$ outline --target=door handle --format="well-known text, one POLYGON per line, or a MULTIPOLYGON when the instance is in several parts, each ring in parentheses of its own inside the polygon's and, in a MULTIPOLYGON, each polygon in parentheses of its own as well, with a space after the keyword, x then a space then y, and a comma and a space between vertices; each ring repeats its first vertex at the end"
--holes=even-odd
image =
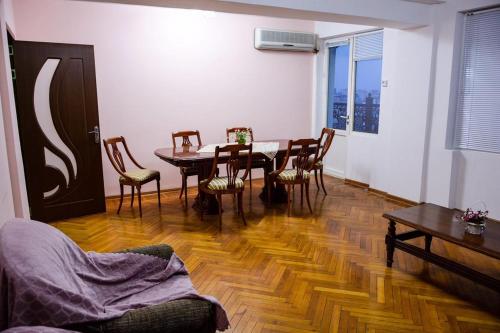
POLYGON ((101 143, 100 142, 100 131, 99 126, 94 126, 94 130, 87 133, 90 134, 94 134, 94 142, 97 144, 101 143))
POLYGON ((349 124, 350 123, 350 119, 349 115, 343 116, 341 115, 338 117, 346 120, 346 124, 349 124))

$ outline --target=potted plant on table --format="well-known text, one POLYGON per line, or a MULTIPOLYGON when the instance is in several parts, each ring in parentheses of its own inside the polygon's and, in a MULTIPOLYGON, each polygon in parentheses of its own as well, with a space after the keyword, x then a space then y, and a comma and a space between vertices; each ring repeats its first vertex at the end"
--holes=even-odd
POLYGON ((465 212, 461 215, 461 219, 466 223, 465 231, 470 234, 477 235, 481 235, 485 229, 488 212, 487 210, 474 210, 468 207, 465 212))
POLYGON ((248 131, 246 130, 236 130, 235 132, 236 142, 239 144, 245 144, 248 135, 248 131))

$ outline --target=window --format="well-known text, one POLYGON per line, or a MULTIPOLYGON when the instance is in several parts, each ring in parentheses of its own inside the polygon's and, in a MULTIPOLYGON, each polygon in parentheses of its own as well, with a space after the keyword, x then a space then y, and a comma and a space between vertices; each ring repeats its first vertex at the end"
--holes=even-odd
POLYGON ((353 130, 359 132, 373 133, 378 134, 380 103, 381 83, 382 61, 383 37, 382 33, 363 35, 355 37, 355 52, 354 56, 355 66, 355 86, 354 109, 353 130))
POLYGON ((500 153, 500 24, 500 8, 491 10, 466 14, 464 24, 464 32, 462 62, 455 123, 454 148, 459 149, 466 149, 500 153))
POLYGON ((381 85, 383 32, 379 32, 358 35, 339 42, 335 42, 328 45, 328 84, 327 107, 327 126, 336 129, 377 134, 379 127, 379 120, 381 85), (352 119, 352 128, 349 128, 349 119, 352 119), (351 53, 351 45, 354 45, 353 49, 351 53))
POLYGON ((349 44, 340 44, 342 45, 334 46, 329 48, 329 65, 327 106, 327 126, 335 129, 346 130, 348 86, 350 49, 349 44))

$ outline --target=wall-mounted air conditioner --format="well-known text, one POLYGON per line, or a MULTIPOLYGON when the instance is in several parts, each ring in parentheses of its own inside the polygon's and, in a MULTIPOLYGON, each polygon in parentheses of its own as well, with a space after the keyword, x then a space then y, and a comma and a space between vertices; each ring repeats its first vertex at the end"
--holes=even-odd
POLYGON ((317 41, 316 34, 304 32, 296 32, 259 28, 255 28, 255 48, 261 50, 269 50, 292 51, 315 52, 317 51, 316 45, 317 41))

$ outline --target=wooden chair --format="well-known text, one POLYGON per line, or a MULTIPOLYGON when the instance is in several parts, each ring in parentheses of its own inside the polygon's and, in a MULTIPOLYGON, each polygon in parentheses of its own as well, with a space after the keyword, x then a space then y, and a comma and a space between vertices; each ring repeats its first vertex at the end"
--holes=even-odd
MULTIPOLYGON (((196 131, 181 131, 172 133, 172 138, 174 150, 177 147, 176 138, 182 137, 182 141, 181 146, 184 147, 189 147, 193 146, 192 142, 190 141, 190 137, 196 137, 198 146, 201 146, 202 144, 199 131, 195 130, 196 131)), ((181 190, 179 197, 181 199, 184 192, 185 205, 187 209, 187 177, 192 176, 198 175, 199 171, 197 167, 180 167, 180 171, 182 179, 181 190)))
MULTIPOLYGON (((235 132, 238 131, 245 131, 248 133, 247 136, 247 141, 253 142, 254 140, 253 132, 252 128, 248 127, 235 127, 233 128, 227 128, 226 131, 226 140, 228 143, 231 142, 235 142, 236 140, 235 132)), ((252 159, 252 163, 251 168, 249 173, 250 189, 251 191, 252 189, 252 173, 251 169, 265 169, 266 165, 266 160, 264 159, 254 159, 256 158, 252 159)))
MULTIPOLYGON (((243 144, 236 145, 230 145, 223 147, 216 147, 214 160, 210 176, 206 179, 202 180, 199 185, 199 192, 203 199, 203 193, 215 195, 217 199, 219 208, 219 229, 222 230, 222 194, 237 194, 238 206, 238 213, 246 226, 246 221, 243 209, 243 201, 244 182, 250 170, 252 161, 252 144, 247 145, 243 144), (217 177, 216 175, 221 153, 225 154, 224 159, 227 155, 226 167, 227 177, 217 177), (242 178, 238 177, 239 170, 245 170, 242 178), (241 165, 242 161, 246 166, 241 165)), ((203 209, 201 209, 201 220, 203 220, 203 209)))
MULTIPOLYGON (((317 173, 319 169, 320 174, 321 186, 326 196, 327 194, 324 184, 323 173, 323 159, 330 147, 332 143, 335 134, 335 130, 330 128, 323 128, 320 138, 320 144, 322 143, 318 157, 315 163, 313 164, 312 156, 309 161, 312 165, 312 170, 314 170, 315 182, 319 191, 319 187, 317 173)), ((295 169, 297 160, 295 157, 291 162, 295 169)))
POLYGON ((139 204, 140 217, 142 218, 141 186, 151 181, 156 180, 157 184, 158 198, 158 206, 161 207, 160 192, 160 173, 155 170, 150 170, 143 167, 134 159, 129 150, 124 137, 120 136, 107 139, 104 139, 103 142, 107 155, 111 163, 120 176, 119 180, 120 186, 120 201, 117 213, 118 215, 122 207, 124 192, 124 185, 131 186, 131 207, 133 207, 134 197, 134 188, 137 188, 137 192, 139 204), (138 169, 130 171, 127 171, 125 165, 122 155, 118 147, 119 142, 122 144, 128 157, 138 169))
POLYGON ((307 203, 310 211, 312 213, 309 196, 309 187, 310 173, 313 163, 309 162, 312 156, 314 162, 316 162, 320 145, 320 139, 300 139, 298 140, 290 140, 288 146, 287 152, 283 163, 279 169, 268 174, 268 201, 270 204, 272 192, 272 186, 269 186, 275 182, 281 184, 286 185, 288 197, 288 216, 290 216, 291 200, 291 187, 298 183, 301 187, 301 206, 303 203, 303 191, 305 185, 307 203), (287 164, 293 149, 300 147, 300 150, 296 159, 296 167, 293 169, 286 169, 287 164))

